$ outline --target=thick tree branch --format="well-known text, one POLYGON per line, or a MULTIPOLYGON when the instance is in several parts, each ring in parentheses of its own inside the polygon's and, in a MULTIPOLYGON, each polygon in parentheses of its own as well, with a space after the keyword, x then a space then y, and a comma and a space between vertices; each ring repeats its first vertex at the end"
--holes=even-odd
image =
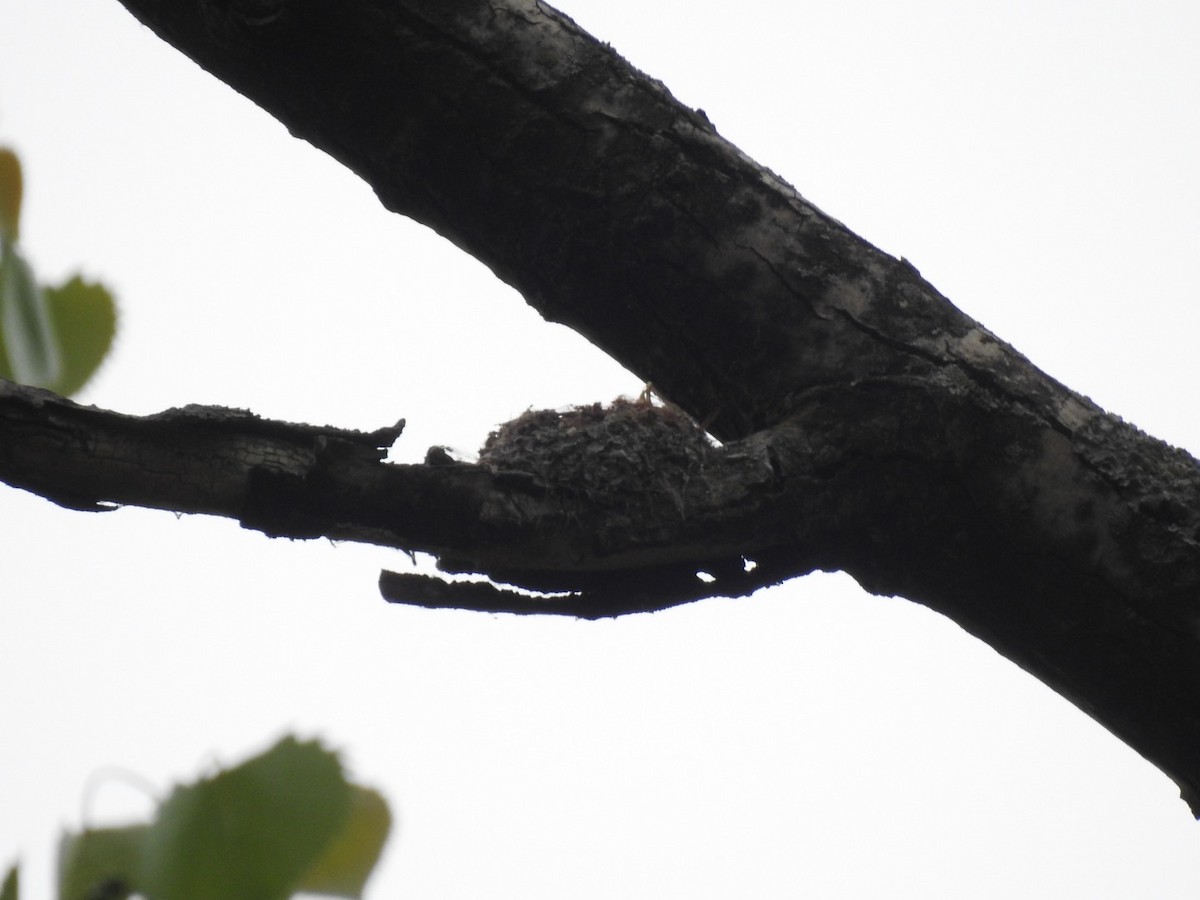
MULTIPOLYGON (((315 430, 284 441, 278 423, 199 425, 193 413, 132 421, 3 395, 26 431, 5 431, 4 478, 77 505, 105 499, 173 506, 160 497, 188 496, 200 511, 232 514, 271 533, 348 535, 437 553, 448 569, 479 572, 527 588, 573 592, 563 601, 516 600, 487 588, 454 589, 475 609, 577 609, 577 615, 611 614, 699 596, 688 570, 712 564, 715 593, 737 592, 817 568, 846 570, 875 593, 899 594, 937 608, 1076 702, 1175 778, 1195 811, 1200 807, 1200 475, 1196 461, 1141 434, 1052 380, 949 303, 910 266, 871 247, 719 137, 708 121, 538 0, 121 0, 155 31, 367 180, 388 207, 430 225, 491 267, 548 318, 570 325, 655 385, 728 444, 675 473, 635 517, 611 496, 579 489, 580 462, 569 454, 556 460, 576 477, 558 480, 528 454, 484 466, 386 466, 371 438, 315 430), (97 490, 88 459, 111 461, 128 497, 97 490), (175 462, 165 469, 115 447, 147 440, 175 462), (204 464, 180 451, 180 433, 199 443, 212 496, 191 497, 204 464), (650 587, 637 601, 630 572, 650 587)), ((426 606, 453 602, 409 581, 401 586, 426 606)), ((588 464, 629 456, 636 440, 589 456, 588 464)), ((662 465, 620 470, 651 482, 662 465)))
POLYGON ((566 323, 662 390, 725 441, 779 422, 799 390, 849 378, 922 369, 949 359, 973 360, 985 343, 993 371, 1006 351, 920 280, 915 270, 874 249, 720 137, 710 123, 552 8, 536 0, 360 2, 350 11, 334 0, 281 0, 264 16, 262 3, 237 2, 124 0, 124 5, 174 45, 274 114, 295 133, 339 159, 369 182, 387 207, 428 225, 489 266, 550 320, 566 323))

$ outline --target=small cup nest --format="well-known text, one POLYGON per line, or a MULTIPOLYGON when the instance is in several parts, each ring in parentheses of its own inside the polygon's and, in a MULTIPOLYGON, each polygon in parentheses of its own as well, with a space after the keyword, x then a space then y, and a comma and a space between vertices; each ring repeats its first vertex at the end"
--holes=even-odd
POLYGON ((713 449, 704 431, 685 414, 674 409, 622 398, 608 405, 598 403, 566 410, 530 410, 491 433, 480 452, 479 462, 498 473, 521 473, 545 488, 583 495, 592 503, 629 508, 660 501, 665 493, 682 507, 682 493, 690 479, 700 472, 713 449))

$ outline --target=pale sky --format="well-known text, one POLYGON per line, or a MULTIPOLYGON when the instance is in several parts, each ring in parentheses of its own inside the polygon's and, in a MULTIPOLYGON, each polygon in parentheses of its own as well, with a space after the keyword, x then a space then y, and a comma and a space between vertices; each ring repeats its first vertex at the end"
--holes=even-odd
MULTIPOLYGON (((272 541, 228 521, 130 509, 99 515, 65 511, 31 495, 0 487, 0 866, 21 859, 26 900, 49 896, 58 831, 148 812, 152 800, 102 773, 121 766, 159 791, 261 749, 289 728, 341 747, 355 777, 384 791, 400 819, 369 898, 689 898, 1193 898, 1200 895, 1200 829, 1166 777, 1064 700, 946 620, 903 599, 868 597, 845 575, 811 576, 743 600, 713 600, 657 614, 596 623, 415 610, 385 605, 374 588, 380 567, 406 568, 405 555, 376 547, 272 541)), ((564 0, 563 10, 711 118, 719 131, 862 236, 911 261, 947 296, 1054 376, 1159 437, 1199 453, 1196 252, 1200 234, 1200 6, 1192 2, 760 2, 564 0)), ((122 315, 116 352, 81 400, 134 414, 195 402, 247 407, 264 416, 370 430, 407 418, 396 458, 416 461, 431 443, 473 452, 495 426, 526 409, 610 399, 642 385, 572 332, 544 322, 479 264, 420 226, 383 211, 367 186, 143 29, 113 0, 4 0, 0 29, 0 143, 15 147, 26 165, 25 252, 46 281, 81 270, 117 291, 122 315)))

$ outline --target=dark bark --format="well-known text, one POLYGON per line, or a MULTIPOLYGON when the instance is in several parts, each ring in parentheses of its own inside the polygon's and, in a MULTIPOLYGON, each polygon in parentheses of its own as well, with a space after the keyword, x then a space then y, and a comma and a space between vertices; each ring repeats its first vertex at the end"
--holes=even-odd
POLYGON ((740 594, 817 568, 846 570, 871 592, 901 595, 939 610, 1074 701, 1174 778, 1194 811, 1200 809, 1199 468, 1194 459, 1135 430, 1049 378, 943 298, 911 266, 871 247, 721 139, 708 122, 555 11, 533 0, 394 0, 348 4, 326 0, 121 0, 156 32, 371 183, 386 206, 432 226, 516 287, 544 316, 576 329, 653 384, 726 444, 680 456, 673 441, 696 439, 667 416, 637 405, 544 421, 534 443, 475 467, 432 456, 425 466, 388 466, 377 448, 392 432, 359 435, 197 410, 133 420, 11 388, 1 394, 0 477, 74 506, 113 501, 233 515, 269 533, 371 540, 436 553, 446 569, 479 573, 521 588, 569 592, 557 599, 534 599, 485 586, 450 588, 388 576, 384 587, 425 605, 598 616, 653 609, 711 594, 740 594))

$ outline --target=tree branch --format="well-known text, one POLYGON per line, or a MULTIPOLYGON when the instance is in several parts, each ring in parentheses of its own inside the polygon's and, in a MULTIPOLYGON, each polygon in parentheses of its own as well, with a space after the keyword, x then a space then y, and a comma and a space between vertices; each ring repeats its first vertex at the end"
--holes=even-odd
MULTIPOLYGON (((379 459, 378 438, 324 430, 281 435, 282 424, 187 413, 127 420, 5 392, 4 477, 73 505, 115 500, 231 514, 270 533, 361 538, 434 552, 446 569, 472 571, 530 589, 569 592, 563 601, 525 601, 484 589, 450 589, 475 609, 575 609, 574 614, 613 614, 720 591, 724 579, 734 593, 817 568, 846 570, 875 593, 898 594, 940 610, 1077 703, 1172 776, 1195 812, 1200 808, 1200 468, 1192 457, 1152 440, 1060 385, 951 305, 912 268, 867 244, 721 138, 707 121, 539 0, 122 0, 145 24, 370 182, 386 206, 436 228, 515 287, 547 318, 568 324, 656 386, 727 444, 675 469, 642 505, 579 481, 593 463, 651 482, 665 464, 633 436, 614 447, 589 439, 590 456, 563 452, 549 468, 520 452, 475 466, 386 466, 379 459), (717 567, 714 585, 698 592, 687 571, 717 567)), ((453 602, 408 579, 387 582, 426 606, 453 602)), ((561 434, 543 441, 542 450, 570 442, 561 434)))
MULTIPOLYGON (((756 552, 756 541, 773 534, 754 525, 781 496, 761 439, 721 450, 710 446, 700 430, 680 415, 645 403, 622 402, 570 412, 527 415, 492 437, 479 464, 457 463, 432 452, 422 465, 389 464, 383 459, 405 423, 367 433, 261 419, 246 411, 196 405, 141 418, 78 405, 46 391, 0 380, 0 479, 74 509, 104 511, 122 504, 230 517, 274 537, 352 540, 435 554, 447 570, 480 573, 528 590, 568 592, 574 596, 529 607, 592 618, 663 608, 694 599, 762 586, 765 569, 753 578, 743 570, 741 552, 756 552), (719 582, 697 580, 699 568, 725 573, 719 582), (590 482, 584 473, 603 473, 590 482)), ((414 600, 429 606, 436 597, 486 596, 476 587, 434 587, 418 579, 389 576, 392 600, 403 584, 414 600)))

